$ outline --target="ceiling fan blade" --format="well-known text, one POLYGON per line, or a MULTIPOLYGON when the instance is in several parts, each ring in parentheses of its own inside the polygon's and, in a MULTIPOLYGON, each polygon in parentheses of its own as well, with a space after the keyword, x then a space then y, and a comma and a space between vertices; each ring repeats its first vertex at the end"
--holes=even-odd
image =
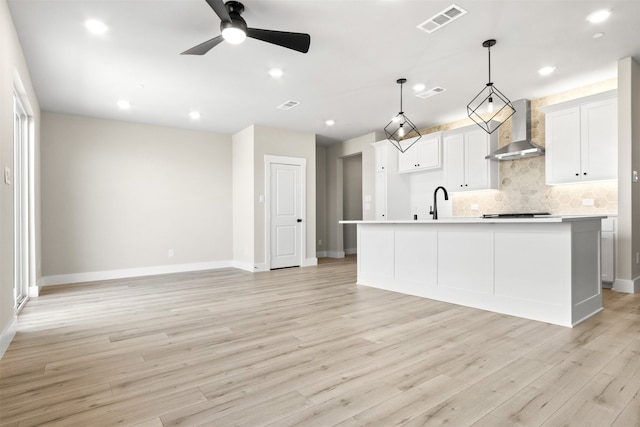
POLYGON ((284 47, 304 53, 308 52, 310 44, 310 34, 268 30, 253 28, 247 28, 247 36, 256 39, 284 47))
POLYGON ((209 5, 214 11, 222 21, 231 22, 231 18, 226 8, 223 0, 206 0, 209 5))
POLYGON ((181 53, 181 54, 198 55, 202 55, 206 53, 214 47, 216 46, 224 40, 221 35, 214 38, 204 42, 190 49, 181 53))

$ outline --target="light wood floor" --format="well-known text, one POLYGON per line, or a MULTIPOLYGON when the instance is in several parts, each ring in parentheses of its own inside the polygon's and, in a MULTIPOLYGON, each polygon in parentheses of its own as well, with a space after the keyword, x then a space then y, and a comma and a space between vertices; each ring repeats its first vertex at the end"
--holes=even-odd
POLYGON ((60 425, 69 426, 167 426, 171 425, 266 426, 422 426, 640 426, 640 296, 605 291, 605 311, 573 329, 560 327, 355 285, 355 258, 339 261, 324 261, 318 266, 253 274, 231 269, 45 288, 40 298, 30 302, 19 317, 19 332, 0 363, 0 426, 60 425))

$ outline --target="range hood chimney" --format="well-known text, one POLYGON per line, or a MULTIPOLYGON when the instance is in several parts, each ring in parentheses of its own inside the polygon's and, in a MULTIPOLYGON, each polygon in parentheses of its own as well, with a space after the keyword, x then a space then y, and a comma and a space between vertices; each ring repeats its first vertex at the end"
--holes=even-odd
POLYGON ((501 161, 514 160, 544 155, 545 149, 531 141, 531 133, 530 100, 524 99, 515 101, 511 103, 516 111, 512 117, 512 142, 485 157, 487 159, 501 161))

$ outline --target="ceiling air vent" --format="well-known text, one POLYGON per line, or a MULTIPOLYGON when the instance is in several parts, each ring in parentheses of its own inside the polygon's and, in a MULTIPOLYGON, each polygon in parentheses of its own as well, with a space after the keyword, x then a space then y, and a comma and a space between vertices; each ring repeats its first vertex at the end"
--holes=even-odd
POLYGON ((417 28, 428 33, 431 33, 439 29, 467 13, 468 12, 455 4, 454 4, 439 13, 430 18, 424 22, 417 26, 417 28))
POLYGON ((300 104, 298 103, 300 102, 290 100, 278 106, 277 108, 283 110, 288 110, 300 104))
POLYGON ((435 87, 433 88, 416 94, 416 96, 420 98, 425 99, 443 92, 447 90, 446 89, 441 87, 435 87))

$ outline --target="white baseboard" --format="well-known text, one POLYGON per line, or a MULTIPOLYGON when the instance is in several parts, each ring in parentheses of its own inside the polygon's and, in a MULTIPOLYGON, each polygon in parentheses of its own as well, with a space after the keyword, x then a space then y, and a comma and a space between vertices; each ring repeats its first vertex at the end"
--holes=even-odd
POLYGON ((66 274, 62 275, 46 276, 42 278, 42 286, 66 284, 106 280, 128 278, 154 275, 206 270, 235 267, 231 261, 216 261, 214 262, 208 262, 159 266, 117 270, 79 273, 66 274))
POLYGON ((350 255, 357 254, 357 248, 345 248, 344 252, 346 255, 350 255))
POLYGON ((42 280, 39 280, 37 284, 35 286, 31 286, 28 288, 28 292, 29 298, 38 298, 39 296, 40 291, 43 285, 42 284, 42 280))
POLYGON ((332 258, 345 258, 345 252, 343 251, 327 251, 326 254, 327 257, 332 258))
POLYGON ((327 251, 318 251, 316 252, 317 258, 323 258, 328 256, 327 253, 327 251))
POLYGON ((0 360, 8 348, 11 342, 15 336, 17 331, 17 317, 14 316, 11 321, 7 326, 0 334, 0 360))
POLYGON ((318 261, 316 257, 312 257, 314 258, 307 258, 302 261, 301 267, 314 266, 318 264, 318 261))
POLYGON ((255 265, 253 270, 251 271, 258 272, 262 272, 267 271, 269 270, 266 263, 261 263, 255 265))
POLYGON ((632 280, 628 280, 616 278, 612 288, 614 291, 628 293, 640 293, 640 277, 639 277, 632 280))

